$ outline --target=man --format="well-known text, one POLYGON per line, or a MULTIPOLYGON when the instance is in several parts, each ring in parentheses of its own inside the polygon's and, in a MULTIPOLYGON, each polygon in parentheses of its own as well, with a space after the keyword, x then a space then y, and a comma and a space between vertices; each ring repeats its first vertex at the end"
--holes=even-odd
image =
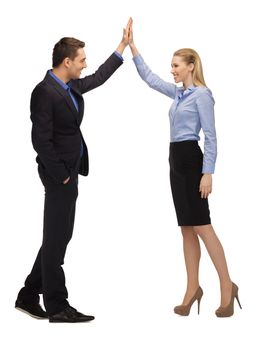
POLYGON ((82 71, 86 66, 86 59, 83 42, 73 38, 62 38, 55 46, 53 50, 53 69, 48 71, 43 81, 38 84, 32 92, 31 101, 32 138, 33 146, 37 153, 38 172, 45 189, 43 236, 43 241, 32 269, 25 282, 25 286, 20 290, 15 304, 16 308, 36 318, 49 318, 49 322, 84 322, 94 320, 93 316, 84 315, 69 305, 64 273, 62 267, 67 245, 72 236, 75 213, 75 206, 78 193, 78 174, 88 176, 88 155, 87 148, 80 129, 84 110, 83 94, 101 85, 116 71, 123 61, 122 54, 128 43, 129 20, 121 41, 117 49, 98 69, 94 74, 79 79, 82 71), (39 304, 39 296, 42 292, 46 313, 39 304))

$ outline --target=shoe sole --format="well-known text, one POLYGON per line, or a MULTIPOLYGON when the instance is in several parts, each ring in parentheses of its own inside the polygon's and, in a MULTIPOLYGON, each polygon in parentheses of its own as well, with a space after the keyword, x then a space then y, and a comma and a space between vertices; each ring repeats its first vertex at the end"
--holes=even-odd
POLYGON ((17 310, 22 312, 30 316, 35 319, 40 320, 45 320, 49 318, 46 318, 34 315, 23 309, 19 307, 15 307, 16 310, 17 308, 17 310))
POLYGON ((49 319, 49 323, 71 323, 69 324, 74 323, 72 324, 77 323, 85 323, 93 321, 93 320, 78 321, 66 321, 52 320, 49 319))

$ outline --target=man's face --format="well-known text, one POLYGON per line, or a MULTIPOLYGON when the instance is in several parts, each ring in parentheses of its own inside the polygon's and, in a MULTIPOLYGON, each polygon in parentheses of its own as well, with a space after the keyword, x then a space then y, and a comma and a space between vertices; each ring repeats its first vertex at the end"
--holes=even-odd
POLYGON ((67 60, 67 72, 70 80, 71 79, 79 79, 81 74, 82 70, 87 67, 86 62, 86 56, 83 48, 79 48, 77 51, 77 55, 72 61, 69 57, 67 60))

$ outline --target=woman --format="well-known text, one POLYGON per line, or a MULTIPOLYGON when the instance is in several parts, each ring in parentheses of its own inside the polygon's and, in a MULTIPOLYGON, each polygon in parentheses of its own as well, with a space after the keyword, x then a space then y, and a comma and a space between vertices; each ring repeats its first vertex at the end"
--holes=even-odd
POLYGON ((214 116, 214 100, 211 92, 206 86, 203 75, 201 61, 197 53, 191 49, 182 49, 175 52, 173 56, 171 73, 174 77, 175 83, 183 82, 183 87, 178 87, 174 84, 166 82, 161 79, 149 69, 135 46, 131 24, 129 35, 129 45, 133 55, 133 59, 140 76, 150 87, 166 95, 174 100, 169 112, 170 124, 170 134, 171 138, 169 159, 170 165, 170 179, 173 199, 178 222, 182 232, 185 262, 187 274, 187 289, 182 304, 174 308, 174 312, 183 316, 189 315, 192 304, 196 301, 198 302, 198 313, 203 292, 199 284, 198 271, 199 273, 200 250, 199 237, 202 239, 216 269, 219 276, 221 292, 221 305, 216 311, 217 317, 228 317, 234 314, 234 299, 236 298, 241 309, 238 297, 238 286, 231 281, 228 270, 223 248, 211 225, 208 201, 208 197, 212 190, 212 175, 214 171, 217 152, 214 116), (204 150, 204 155, 198 145, 199 135, 201 127, 205 135, 204 150))

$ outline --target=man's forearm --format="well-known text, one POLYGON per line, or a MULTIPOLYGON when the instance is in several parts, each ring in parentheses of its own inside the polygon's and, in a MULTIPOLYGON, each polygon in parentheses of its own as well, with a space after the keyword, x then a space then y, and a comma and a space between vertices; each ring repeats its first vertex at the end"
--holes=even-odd
POLYGON ((120 54, 122 55, 126 47, 126 46, 122 41, 117 48, 116 51, 120 54))

